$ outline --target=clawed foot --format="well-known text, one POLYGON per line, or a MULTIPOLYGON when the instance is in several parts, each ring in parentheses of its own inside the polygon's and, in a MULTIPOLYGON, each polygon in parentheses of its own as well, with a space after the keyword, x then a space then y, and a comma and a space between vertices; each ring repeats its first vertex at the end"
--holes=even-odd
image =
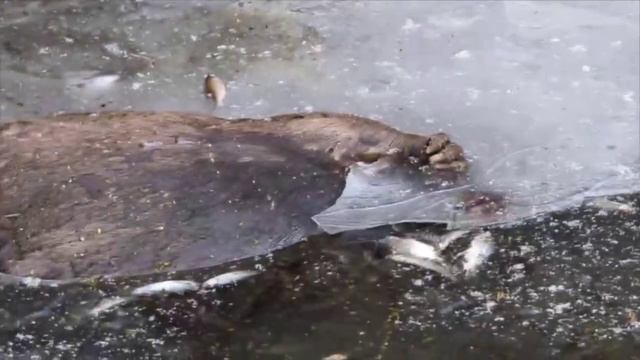
POLYGON ((461 146, 451 142, 448 136, 442 132, 428 137, 426 146, 422 150, 426 156, 428 164, 424 164, 434 169, 443 170, 465 171, 468 167, 468 163, 464 157, 464 152, 461 146))
POLYGON ((424 170, 446 170, 458 172, 462 172, 466 171, 468 167, 468 163, 464 156, 464 152, 461 146, 450 141, 449 137, 443 133, 439 133, 428 137, 411 134, 407 134, 397 139, 387 151, 383 153, 376 151, 359 153, 355 155, 356 161, 371 163, 381 161, 391 164, 395 164, 407 162, 420 167, 424 170))

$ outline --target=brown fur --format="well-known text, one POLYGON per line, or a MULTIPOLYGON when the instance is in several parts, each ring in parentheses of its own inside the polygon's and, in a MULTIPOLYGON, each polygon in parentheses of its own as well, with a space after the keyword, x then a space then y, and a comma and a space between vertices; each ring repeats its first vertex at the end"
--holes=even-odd
POLYGON ((232 121, 203 115, 179 113, 124 113, 72 114, 2 125, 0 129, 0 271, 22 276, 30 275, 54 279, 64 279, 105 274, 123 275, 209 266, 240 257, 263 253, 298 241, 317 230, 309 218, 332 204, 344 186, 345 167, 361 159, 374 160, 396 150, 403 157, 416 157, 421 162, 429 162, 424 150, 431 138, 401 132, 378 122, 356 116, 324 113, 281 115, 267 121, 247 119, 232 121))
POLYGON ((226 130, 253 131, 265 134, 271 134, 292 139, 304 149, 324 152, 337 161, 347 166, 353 163, 364 159, 375 160, 392 150, 397 149, 406 157, 410 156, 423 157, 422 151, 429 141, 429 137, 404 133, 382 123, 366 118, 348 114, 341 114, 320 112, 301 114, 289 114, 272 117, 269 121, 249 119, 230 122, 223 122, 212 127, 226 130))

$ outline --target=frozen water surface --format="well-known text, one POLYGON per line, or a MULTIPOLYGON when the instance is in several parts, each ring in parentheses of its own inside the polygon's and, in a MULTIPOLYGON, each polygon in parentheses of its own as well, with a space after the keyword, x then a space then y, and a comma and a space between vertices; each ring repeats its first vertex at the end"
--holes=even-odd
MULTIPOLYGON (((634 167, 640 157, 638 4, 633 2, 607 3, 503 2, 489 3, 403 2, 401 7, 384 2, 346 2, 254 3, 131 1, 92 3, 56 0, 45 5, 35 1, 19 6, 6 5, 2 35, 2 121, 61 111, 92 111, 120 109, 214 112, 213 103, 201 95, 201 80, 208 71, 228 81, 228 106, 214 110, 217 115, 231 117, 250 116, 261 117, 292 111, 326 110, 356 113, 380 119, 404 130, 427 133, 443 130, 453 135, 474 159, 475 183, 512 191, 534 203, 537 196, 549 192, 559 200, 586 188, 620 176, 619 166, 634 167), (551 150, 545 153, 522 151, 537 147, 551 150), (497 172, 495 162, 506 163, 497 172)), ((625 187, 638 190, 633 176, 625 187)), ((396 220, 403 220, 400 208, 396 220)))
MULTIPOLYGON (((110 1, 50 0, 0 3, 0 122, 63 111, 138 110, 176 110, 212 113, 224 117, 264 116, 295 111, 323 110, 356 113, 382 120, 404 130, 427 133, 443 130, 451 134, 472 155, 474 181, 488 189, 511 191, 517 200, 545 204, 584 192, 595 196, 638 191, 640 69, 640 6, 638 2, 514 2, 310 2, 110 1), (210 71, 228 82, 224 108, 217 108, 201 94, 203 76, 210 71)), ((149 303, 129 305, 98 321, 77 315, 90 309, 106 294, 89 289, 4 289, 0 303, 0 358, 12 352, 44 356, 117 357, 154 353, 173 358, 258 354, 264 358, 339 353, 368 358, 488 356, 523 356, 524 347, 532 357, 556 356, 630 358, 639 352, 637 312, 640 306, 638 215, 580 208, 541 222, 529 222, 495 240, 499 249, 485 272, 462 286, 441 284, 428 274, 406 266, 373 265, 351 248, 302 245, 275 255, 276 259, 306 255, 303 280, 267 272, 250 281, 270 284, 223 294, 234 306, 212 307, 221 301, 196 295, 185 304, 149 303), (256 304, 240 306, 248 291, 256 304), (35 338, 43 339, 38 350, 29 345, 35 338), (281 306, 263 302, 274 297, 281 306)), ((620 198, 638 207, 637 196, 620 198)), ((118 293, 107 285, 105 293, 118 293)))

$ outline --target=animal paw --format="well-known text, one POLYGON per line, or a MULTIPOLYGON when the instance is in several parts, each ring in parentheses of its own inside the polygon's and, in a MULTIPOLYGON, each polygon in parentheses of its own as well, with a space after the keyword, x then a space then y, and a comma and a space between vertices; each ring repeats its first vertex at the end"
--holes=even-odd
POLYGON ((423 150, 425 155, 427 156, 428 165, 432 168, 440 170, 444 170, 465 171, 468 167, 468 163, 464 156, 464 151, 461 146, 450 141, 449 137, 443 133, 439 133, 428 137, 427 144, 423 150))

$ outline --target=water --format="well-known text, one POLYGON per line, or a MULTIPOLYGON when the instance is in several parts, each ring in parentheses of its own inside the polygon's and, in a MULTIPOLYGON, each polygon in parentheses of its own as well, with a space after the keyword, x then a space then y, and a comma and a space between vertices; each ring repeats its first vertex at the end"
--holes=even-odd
MULTIPOLYGON (((485 180, 514 187, 524 197, 537 193, 522 185, 534 175, 538 184, 548 178, 563 191, 598 185, 622 169, 633 169, 639 158, 640 6, 637 2, 402 2, 279 2, 115 1, 93 2, 63 0, 55 1, 6 1, 0 5, 0 123, 63 111, 138 110, 174 110, 204 112, 226 117, 263 116, 295 111, 323 110, 351 112, 380 119, 406 131, 429 133, 442 130, 451 134, 473 157, 473 175, 480 180, 499 160, 524 149, 544 146, 560 153, 539 172, 531 156, 485 180), (218 108, 200 93, 202 78, 209 71, 227 81, 226 106, 218 108)), ((493 229, 499 249, 479 277, 454 285, 422 270, 371 258, 371 250, 322 237, 256 261, 267 265, 282 264, 243 286, 212 296, 133 304, 102 319, 87 319, 83 314, 105 296, 125 291, 114 285, 44 289, 4 288, 0 309, 0 357, 21 354, 94 358, 154 354, 177 358, 210 356, 219 357, 303 358, 343 353, 353 358, 488 357, 633 357, 640 347, 631 314, 640 310, 636 250, 640 226, 637 215, 580 208, 506 229, 493 229)), ((635 184, 613 181, 609 183, 623 192, 635 184)), ((622 199, 639 207, 637 195, 622 199)))
MULTIPOLYGON (((200 281, 228 270, 266 269, 263 273, 238 283, 236 287, 157 300, 138 300, 95 318, 88 314, 102 299, 126 295, 142 283, 166 278, 108 281, 52 288, 5 287, 0 304, 3 318, 0 336, 3 355, 38 354, 42 357, 106 358, 160 355, 166 358, 307 358, 311 352, 316 358, 342 352, 352 358, 523 358, 637 358, 640 336, 640 326, 634 318, 640 305, 639 262, 640 221, 636 215, 612 215, 584 208, 508 229, 491 229, 499 248, 476 277, 454 283, 425 270, 376 258, 371 247, 357 242, 363 238, 376 238, 390 229, 380 229, 356 236, 318 237, 267 256, 217 268, 170 275, 175 279, 200 281)), ((640 207, 640 197, 630 203, 640 207)))

